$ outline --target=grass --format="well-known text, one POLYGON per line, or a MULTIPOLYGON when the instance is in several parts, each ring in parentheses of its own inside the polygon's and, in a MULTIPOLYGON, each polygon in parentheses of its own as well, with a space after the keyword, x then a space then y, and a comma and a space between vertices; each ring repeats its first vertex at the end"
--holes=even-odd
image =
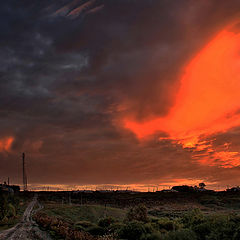
POLYGON ((65 219, 67 221, 72 222, 85 221, 89 221, 93 223, 97 223, 101 218, 106 217, 111 217, 115 218, 119 220, 123 220, 126 214, 126 211, 118 208, 106 207, 99 205, 81 205, 51 204, 47 204, 43 210, 40 211, 43 212, 50 216, 60 217, 65 219))
POLYGON ((9 221, 5 224, 0 224, 0 232, 8 229, 13 227, 14 226, 18 223, 19 223, 28 204, 28 202, 23 200, 21 200, 19 206, 19 208, 18 208, 16 217, 13 218, 8 220, 9 221))

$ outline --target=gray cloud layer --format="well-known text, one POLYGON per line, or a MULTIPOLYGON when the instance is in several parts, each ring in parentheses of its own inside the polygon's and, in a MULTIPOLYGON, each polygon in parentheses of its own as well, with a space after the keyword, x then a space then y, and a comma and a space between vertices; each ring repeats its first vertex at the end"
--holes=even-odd
MULTIPOLYGON (((139 143, 131 133, 117 126, 113 123, 116 118, 127 113, 132 113, 139 122, 153 116, 161 116, 167 113, 172 104, 179 85, 178 78, 185 63, 223 26, 235 15, 239 14, 240 1, 234 0, 229 1, 221 0, 203 1, 184 0, 180 1, 138 0, 103 0, 89 1, 83 0, 73 1, 69 0, 53 1, 46 0, 24 1, 11 0, 0 2, 0 138, 11 136, 15 138, 11 152, 0 153, 0 174, 3 180, 9 175, 16 183, 20 177, 20 155, 22 151, 27 151, 29 178, 33 183, 91 184, 153 182, 174 178, 200 178, 213 181, 220 181, 222 175, 227 182, 229 170, 219 170, 219 176, 215 173, 216 167, 202 167, 192 160, 191 152, 169 141, 157 143, 155 142, 139 143)), ((231 140, 233 135, 217 136, 216 144, 224 138, 231 140)))

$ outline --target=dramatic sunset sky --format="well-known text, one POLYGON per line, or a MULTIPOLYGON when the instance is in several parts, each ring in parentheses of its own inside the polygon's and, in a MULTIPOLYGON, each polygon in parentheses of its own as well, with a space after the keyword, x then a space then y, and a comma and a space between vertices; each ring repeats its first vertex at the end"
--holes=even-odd
POLYGON ((0 181, 5 181, 9 176, 12 183, 21 184, 21 153, 26 152, 28 182, 32 189, 43 186, 66 188, 120 186, 142 190, 158 186, 162 188, 179 184, 196 184, 203 180, 210 188, 219 189, 240 184, 240 0, 56 0, 4 0, 0 4, 0 181))

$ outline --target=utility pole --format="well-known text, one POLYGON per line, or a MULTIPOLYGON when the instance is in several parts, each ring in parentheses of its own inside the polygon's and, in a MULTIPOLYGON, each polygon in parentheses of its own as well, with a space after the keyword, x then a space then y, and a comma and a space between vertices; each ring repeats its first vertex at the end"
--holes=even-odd
POLYGON ((27 177, 25 167, 25 153, 23 153, 22 156, 22 163, 23 177, 23 190, 26 191, 27 191, 27 177))

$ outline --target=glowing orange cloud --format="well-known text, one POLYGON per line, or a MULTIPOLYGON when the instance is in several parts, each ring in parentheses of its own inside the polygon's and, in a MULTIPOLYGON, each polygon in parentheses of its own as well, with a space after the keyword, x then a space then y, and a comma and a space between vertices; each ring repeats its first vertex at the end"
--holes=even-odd
POLYGON ((209 161, 209 159, 208 157, 204 157, 200 159, 199 160, 200 163, 205 165, 214 166, 219 166, 225 168, 229 168, 236 167, 240 165, 240 156, 239 152, 223 151, 215 151, 212 149, 213 153, 214 152, 212 157, 215 159, 217 159, 217 161, 209 161))
POLYGON ((0 152, 5 151, 9 151, 11 147, 12 143, 14 139, 13 137, 7 137, 9 138, 0 139, 0 152))
POLYGON ((180 80, 181 86, 175 100, 175 104, 170 110, 167 116, 160 118, 154 118, 141 124, 128 116, 124 120, 124 126, 134 132, 139 139, 144 138, 159 131, 167 132, 172 139, 177 139, 185 146, 193 146, 197 144, 199 135, 204 134, 209 134, 226 130, 232 127, 240 125, 240 47, 240 32, 234 32, 229 28, 225 28, 212 39, 191 61, 186 67, 183 75, 180 80))

